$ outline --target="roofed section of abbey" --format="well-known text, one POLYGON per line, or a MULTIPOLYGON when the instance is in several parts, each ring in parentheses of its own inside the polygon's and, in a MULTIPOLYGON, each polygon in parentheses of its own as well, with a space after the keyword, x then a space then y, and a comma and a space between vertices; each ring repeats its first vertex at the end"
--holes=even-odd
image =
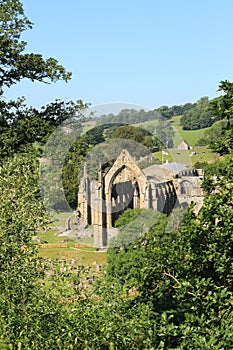
POLYGON ((200 209, 203 199, 201 184, 203 177, 203 171, 195 169, 179 163, 167 163, 160 165, 154 165, 142 170, 137 163, 126 150, 123 150, 110 169, 106 173, 99 167, 97 180, 91 180, 88 176, 85 166, 84 173, 80 183, 78 197, 78 208, 80 219, 84 224, 93 225, 94 229, 94 247, 101 249, 107 247, 110 233, 116 220, 123 211, 129 208, 142 208, 153 209, 163 213, 169 214, 173 208, 186 206, 193 202, 195 203, 197 212, 200 209))

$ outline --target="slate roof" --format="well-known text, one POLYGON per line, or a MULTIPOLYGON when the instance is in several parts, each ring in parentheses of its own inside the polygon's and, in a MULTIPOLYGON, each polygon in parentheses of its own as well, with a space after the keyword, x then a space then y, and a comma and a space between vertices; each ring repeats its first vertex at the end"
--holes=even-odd
POLYGON ((183 171, 189 169, 189 166, 188 166, 184 164, 175 162, 170 162, 172 163, 165 163, 161 165, 161 167, 171 172, 178 172, 183 171))
POLYGON ((153 165, 148 167, 148 168, 142 170, 148 179, 154 179, 158 181, 163 181, 166 179, 171 178, 171 173, 170 171, 166 169, 161 167, 160 165, 155 164, 153 165))

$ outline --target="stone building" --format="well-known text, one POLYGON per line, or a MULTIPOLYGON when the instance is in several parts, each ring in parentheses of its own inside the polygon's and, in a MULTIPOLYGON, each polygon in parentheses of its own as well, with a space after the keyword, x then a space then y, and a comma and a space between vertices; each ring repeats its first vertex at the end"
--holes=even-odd
POLYGON ((203 172, 178 163, 166 163, 162 165, 154 165, 142 170, 126 150, 123 150, 112 166, 108 171, 103 171, 100 165, 98 172, 98 180, 90 180, 87 173, 86 166, 84 166, 84 174, 80 183, 78 197, 78 211, 80 216, 80 220, 85 224, 93 225, 94 231, 94 247, 101 249, 107 247, 110 234, 116 220, 123 211, 129 208, 151 208, 163 213, 169 214, 173 208, 186 206, 195 201, 197 210, 199 209, 202 203, 203 195, 201 188, 201 183, 203 176, 203 172))
POLYGON ((187 141, 183 140, 178 146, 177 149, 180 150, 191 150, 192 148, 187 141))

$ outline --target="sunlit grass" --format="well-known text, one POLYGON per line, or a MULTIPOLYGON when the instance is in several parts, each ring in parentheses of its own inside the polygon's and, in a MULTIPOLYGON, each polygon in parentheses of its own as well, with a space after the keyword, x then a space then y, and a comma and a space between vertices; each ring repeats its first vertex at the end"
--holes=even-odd
POLYGON ((92 250, 87 248, 76 248, 70 247, 68 248, 50 248, 46 249, 40 248, 38 254, 38 256, 43 258, 46 259, 56 259, 69 261, 73 259, 78 262, 76 263, 82 265, 87 266, 91 266, 97 263, 100 265, 105 265, 106 263, 106 253, 105 251, 101 252, 98 252, 93 249, 92 250))
POLYGON ((181 142, 183 140, 187 141, 191 146, 196 146, 199 139, 204 137, 205 136, 205 132, 210 128, 201 129, 197 130, 184 130, 182 129, 182 125, 180 124, 181 116, 174 116, 169 122, 173 127, 175 131, 175 136, 173 139, 174 144, 174 148, 178 148, 177 147, 181 142))
POLYGON ((191 150, 181 150, 171 149, 165 150, 168 155, 162 155, 162 151, 156 152, 154 154, 156 158, 158 158, 161 163, 165 163, 166 161, 171 162, 175 162, 182 163, 186 164, 190 166, 194 166, 197 162, 206 162, 208 163, 217 161, 219 159, 219 155, 211 151, 209 148, 205 147, 195 147, 191 150), (196 152, 196 154, 192 155, 193 152, 196 152))
POLYGON ((67 248, 55 247, 46 248, 39 247, 38 256, 47 259, 58 259, 70 261, 72 259, 76 260, 81 265, 90 266, 94 263, 98 263, 100 265, 106 264, 106 252, 97 252, 94 248, 90 247, 86 247, 85 248, 85 244, 93 244, 93 237, 89 237, 76 241, 66 236, 58 236, 59 230, 55 226, 61 227, 65 227, 66 221, 70 214, 71 213, 60 213, 55 216, 56 220, 46 228, 48 229, 37 233, 41 241, 40 243, 56 244, 63 243, 67 243, 67 248), (79 247, 75 247, 75 244, 79 244, 79 243, 84 245, 79 247))

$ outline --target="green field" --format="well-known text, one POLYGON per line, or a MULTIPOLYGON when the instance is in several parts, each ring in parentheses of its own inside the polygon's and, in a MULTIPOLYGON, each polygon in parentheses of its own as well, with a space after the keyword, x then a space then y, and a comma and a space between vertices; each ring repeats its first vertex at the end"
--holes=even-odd
POLYGON ((56 248, 58 247, 45 248, 39 247, 37 255, 45 259, 64 260, 69 261, 73 259, 81 265, 87 266, 91 266, 97 263, 100 265, 106 264, 106 252, 98 252, 93 248, 85 247, 85 244, 89 244, 93 243, 93 238, 83 238, 77 242, 68 237, 64 236, 58 236, 58 227, 65 227, 67 219, 70 215, 70 213, 59 213, 54 216, 54 221, 44 230, 39 232, 38 235, 42 243, 54 244, 65 242, 67 243, 67 248, 56 248), (83 247, 76 248, 74 243, 83 243, 83 247))
MULTIPOLYGON (((184 140, 186 140, 190 145, 195 147, 199 139, 204 137, 205 136, 205 132, 208 131, 209 128, 202 129, 198 130, 184 130, 182 129, 182 125, 180 123, 181 116, 175 116, 168 121, 172 126, 175 132, 175 135, 173 139, 174 147, 175 148, 184 140)), ((133 126, 140 127, 146 130, 151 131, 155 129, 158 123, 158 120, 152 120, 141 123, 135 124, 133 126)))
MULTIPOLYGON (((170 149, 165 151, 169 154, 163 156, 161 151, 154 153, 155 157, 161 162, 167 162, 165 161, 174 162, 178 162, 193 166, 198 162, 213 162, 219 160, 219 155, 213 152, 207 147, 203 147, 195 146, 200 138, 204 138, 206 132, 209 128, 202 129, 198 130, 183 130, 180 122, 181 116, 175 116, 168 122, 172 125, 175 132, 175 135, 173 139, 174 145, 174 149, 170 149), (179 151, 175 148, 184 140, 186 141, 192 146, 192 150, 183 151, 179 151), (196 154, 192 155, 193 152, 196 152, 196 154)), ((157 120, 152 120, 142 123, 140 123, 134 125, 145 129, 149 131, 155 128, 158 122, 157 120)))
POLYGON ((41 248, 39 249, 38 256, 43 258, 45 259, 64 260, 69 261, 73 259, 79 264, 81 265, 88 266, 93 266, 97 263, 102 266, 106 264, 106 252, 99 252, 94 249, 94 248, 91 250, 87 248, 76 248, 70 247, 68 248, 51 248, 45 249, 41 248))
POLYGON ((165 163, 166 161, 171 162, 175 162, 182 163, 186 164, 190 166, 194 166, 198 162, 206 162, 208 163, 216 161, 220 159, 219 155, 211 151, 209 148, 205 147, 195 147, 191 150, 183 151, 179 151, 175 149, 166 149, 167 154, 169 155, 162 155, 162 151, 156 152, 155 151, 154 155, 161 163, 165 163), (196 152, 196 155, 190 155, 194 152, 196 152))
POLYGON ((181 125, 180 122, 181 116, 174 116, 170 121, 170 122, 174 129, 176 134, 173 140, 174 144, 174 148, 175 148, 180 144, 182 140, 186 140, 191 146, 196 146, 197 143, 200 138, 204 137, 206 130, 210 129, 208 128, 197 130, 183 130, 181 125))

